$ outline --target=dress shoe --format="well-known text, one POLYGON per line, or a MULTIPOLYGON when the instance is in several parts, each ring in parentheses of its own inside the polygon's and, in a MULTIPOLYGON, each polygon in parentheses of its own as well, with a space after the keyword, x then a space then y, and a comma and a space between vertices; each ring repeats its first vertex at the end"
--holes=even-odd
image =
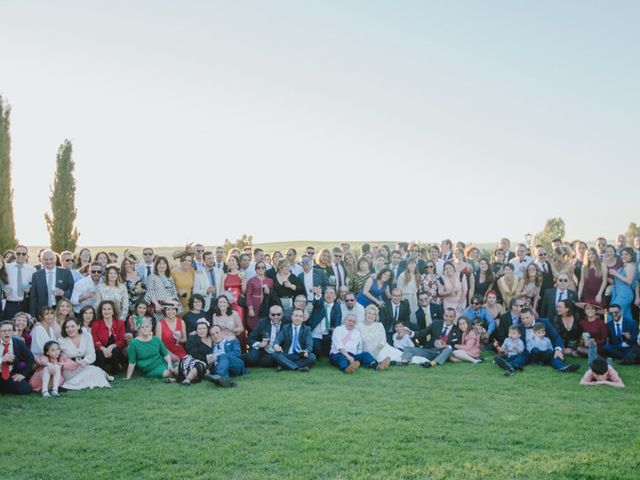
POLYGON ((359 361, 355 361, 352 363, 344 370, 346 374, 347 373, 350 374, 354 372, 358 369, 360 368, 360 363, 359 361))

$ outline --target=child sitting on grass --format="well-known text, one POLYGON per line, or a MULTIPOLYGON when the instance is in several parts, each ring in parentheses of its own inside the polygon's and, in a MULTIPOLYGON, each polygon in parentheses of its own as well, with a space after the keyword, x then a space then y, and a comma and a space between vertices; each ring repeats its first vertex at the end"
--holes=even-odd
POLYGON ((538 323, 533 326, 533 336, 526 346, 527 350, 530 354, 530 362, 540 364, 550 363, 554 354, 554 350, 551 341, 546 335, 546 330, 545 325, 541 323, 538 323))
POLYGON ((526 349, 524 344, 520 337, 521 337, 521 333, 518 327, 513 325, 509 327, 508 336, 504 341, 501 347, 498 347, 498 353, 501 355, 494 357, 494 363, 504 370, 506 370, 504 376, 513 376, 516 370, 509 361, 513 360, 526 349))
POLYGON ((599 358, 597 358, 592 361, 590 370, 589 368, 581 380, 580 385, 602 385, 620 388, 624 388, 624 384, 616 371, 612 366, 608 364, 606 360, 599 358))
POLYGON ((62 371, 62 363, 60 360, 61 349, 56 341, 51 340, 46 342, 43 348, 43 354, 38 358, 37 363, 39 365, 38 369, 32 376, 30 380, 30 385, 34 391, 41 391, 43 398, 59 397, 58 389, 63 384, 62 371))
MULTIPOLYGON (((415 346, 407 331, 407 330, 402 322, 398 322, 395 327, 395 332, 396 332, 393 336, 393 347, 403 351, 408 348, 411 349, 415 346)), ((400 362, 394 362, 404 365, 408 365, 408 360, 404 360, 400 362)))

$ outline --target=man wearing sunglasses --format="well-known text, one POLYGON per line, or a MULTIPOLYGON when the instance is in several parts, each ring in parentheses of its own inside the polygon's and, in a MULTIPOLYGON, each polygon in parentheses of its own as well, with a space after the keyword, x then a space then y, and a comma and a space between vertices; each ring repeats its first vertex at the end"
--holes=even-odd
POLYGON ((97 306, 95 301, 97 288, 103 281, 102 276, 104 269, 103 265, 98 262, 93 262, 90 267, 89 275, 83 278, 74 284, 73 292, 70 299, 73 306, 73 309, 77 314, 83 306, 90 305, 95 309, 97 306))
POLYGON ((247 342, 250 348, 246 355, 246 366, 269 367, 276 367, 276 360, 274 356, 274 346, 276 338, 280 331, 283 324, 283 310, 281 306, 277 305, 273 305, 269 309, 268 317, 260 319, 256 327, 249 336, 247 342))
POLYGON ((552 268, 548 260, 548 255, 544 246, 540 245, 536 245, 534 249, 535 253, 535 258, 533 263, 537 266, 540 271, 542 276, 541 291, 543 293, 550 289, 554 287, 553 277, 553 273, 552 268))
POLYGON ((563 273, 558 276, 556 286, 557 287, 548 289, 545 292, 541 302, 540 315, 543 318, 548 320, 553 323, 556 323, 557 314, 556 310, 558 302, 565 300, 570 300, 574 302, 578 301, 577 293, 575 291, 568 288, 569 280, 568 275, 563 273))
POLYGON ((608 337, 604 347, 605 352, 611 357, 621 359, 621 364, 635 364, 636 356, 634 349, 637 345, 638 327, 635 321, 623 318, 621 307, 617 304, 611 304, 608 310, 609 316, 609 320, 607 324, 608 332, 608 337))
POLYGON ((155 260, 154 250, 148 247, 147 247, 142 250, 143 262, 136 266, 136 270, 143 280, 143 283, 146 285, 148 278, 154 271, 154 258, 155 260))
POLYGON ((27 263, 28 255, 28 248, 22 244, 15 247, 16 262, 6 264, 6 270, 8 278, 8 286, 9 290, 6 294, 6 302, 3 317, 5 319, 12 319, 15 314, 19 312, 29 312, 29 294, 31 285, 32 277, 35 272, 35 268, 27 263))

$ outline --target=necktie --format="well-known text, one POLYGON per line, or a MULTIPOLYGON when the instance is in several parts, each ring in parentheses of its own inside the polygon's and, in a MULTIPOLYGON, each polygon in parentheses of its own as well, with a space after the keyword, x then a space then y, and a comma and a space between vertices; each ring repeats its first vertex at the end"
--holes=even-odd
POLYGON ((398 318, 398 305, 394 305, 394 323, 397 322, 398 318))
POLYGON ((22 273, 22 265, 17 265, 17 294, 18 299, 22 298, 24 294, 23 282, 22 273))
POLYGON ((621 324, 619 323, 615 323, 616 333, 616 337, 617 335, 618 339, 621 339, 622 335, 621 328, 621 324))
POLYGON ((448 327, 444 327, 442 334, 443 339, 448 337, 448 327))
POLYGON ((337 279, 336 288, 340 289, 339 288, 342 284, 342 278, 339 264, 336 264, 335 268, 337 276, 337 279))
POLYGON ((49 298, 49 306, 53 306, 55 304, 55 300, 53 294, 54 282, 53 271, 48 271, 47 274, 47 279, 49 298))
POLYGON ((151 266, 147 266, 146 268, 146 272, 147 278, 151 275, 151 266))
POLYGON ((542 264, 542 269, 544 273, 547 273, 547 269, 546 262, 542 264))
POLYGON ((215 281, 213 273, 213 269, 211 268, 212 269, 208 269, 208 272, 210 280, 211 286, 215 286, 215 281))
POLYGON ((293 344, 293 353, 297 353, 299 352, 298 333, 298 326, 294 327, 293 344))
POLYGON ((325 304, 325 328, 328 332, 330 328, 330 308, 329 304, 325 304))
MULTIPOLYGON (((10 376, 9 363, 3 361, 2 366, 1 376, 4 381, 8 380, 10 376)), ((9 351, 9 345, 7 342, 4 346, 3 352, 3 356, 7 354, 9 351)))

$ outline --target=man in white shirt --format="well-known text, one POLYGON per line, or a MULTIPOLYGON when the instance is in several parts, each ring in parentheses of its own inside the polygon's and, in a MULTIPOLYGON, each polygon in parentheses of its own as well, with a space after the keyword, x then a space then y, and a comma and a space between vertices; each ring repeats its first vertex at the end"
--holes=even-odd
POLYGON ((354 294, 350 292, 345 295, 344 304, 341 304, 342 318, 345 318, 349 315, 353 315, 356 317, 357 325, 360 325, 364 323, 365 314, 365 310, 363 306, 357 302, 354 294))
POLYGON ((36 270, 33 266, 27 264, 28 250, 26 246, 22 245, 18 245, 15 249, 16 261, 6 265, 6 270, 8 278, 8 287, 9 291, 6 294, 6 302, 3 317, 5 319, 12 319, 15 314, 19 312, 29 312, 28 303, 24 301, 29 297, 32 277, 36 270))
POLYGON ((203 257, 205 252, 205 248, 203 244, 198 243, 194 245, 194 250, 195 252, 193 260, 193 267, 196 271, 200 269, 204 266, 204 259, 203 257))
POLYGON ((248 267, 245 272, 246 277, 247 281, 256 276, 255 267, 260 262, 264 261, 264 250, 260 248, 255 248, 253 251, 253 260, 248 267))
POLYGON ((74 260, 73 253, 70 251, 64 251, 59 254, 60 264, 60 268, 67 269, 71 272, 74 281, 75 283, 85 277, 79 272, 73 268, 73 264, 74 260))
MULTIPOLYGON (((436 273, 441 276, 443 275, 443 271, 445 262, 440 256, 440 250, 438 245, 433 244, 429 249, 429 257, 431 261, 435 264, 436 273)), ((426 272, 429 273, 434 273, 432 272, 426 272)))
POLYGON ((154 261, 155 257, 153 249, 147 247, 144 248, 142 253, 143 257, 143 263, 141 263, 136 266, 136 270, 141 277, 144 284, 146 285, 148 278, 154 271, 154 261))
POLYGON ((296 276, 300 276, 298 275, 303 272, 302 268, 297 262, 297 251, 293 248, 289 248, 286 253, 286 259, 290 266, 290 272, 296 276))
POLYGON ((527 247, 523 244, 519 244, 516 250, 516 256, 508 262, 514 267, 514 274, 517 278, 521 279, 525 277, 526 271, 526 267, 533 262, 533 257, 526 255, 526 251, 527 247))
POLYGON ((225 256, 225 251, 223 247, 218 245, 215 249, 215 261, 214 265, 216 269, 217 268, 221 270, 226 271, 225 256))
POLYGON ((379 370, 384 370, 389 366, 390 362, 388 357, 382 362, 378 363, 372 355, 367 352, 363 352, 363 344, 360 332, 355 328, 357 319, 354 315, 349 315, 344 320, 343 324, 334 329, 332 336, 330 356, 330 363, 346 373, 352 373, 362 366, 379 370))
POLYGON ((345 270, 342 258, 343 258, 343 250, 339 247, 335 247, 332 251, 333 258, 332 260, 333 278, 334 276, 333 282, 330 281, 336 288, 337 291, 346 284, 346 270, 345 270))
POLYGON ((72 295, 70 300, 73 306, 74 313, 79 313, 82 307, 89 305, 95 309, 98 306, 95 304, 96 296, 97 286, 102 283, 102 276, 104 268, 100 262, 93 262, 90 267, 90 274, 75 283, 72 295))

